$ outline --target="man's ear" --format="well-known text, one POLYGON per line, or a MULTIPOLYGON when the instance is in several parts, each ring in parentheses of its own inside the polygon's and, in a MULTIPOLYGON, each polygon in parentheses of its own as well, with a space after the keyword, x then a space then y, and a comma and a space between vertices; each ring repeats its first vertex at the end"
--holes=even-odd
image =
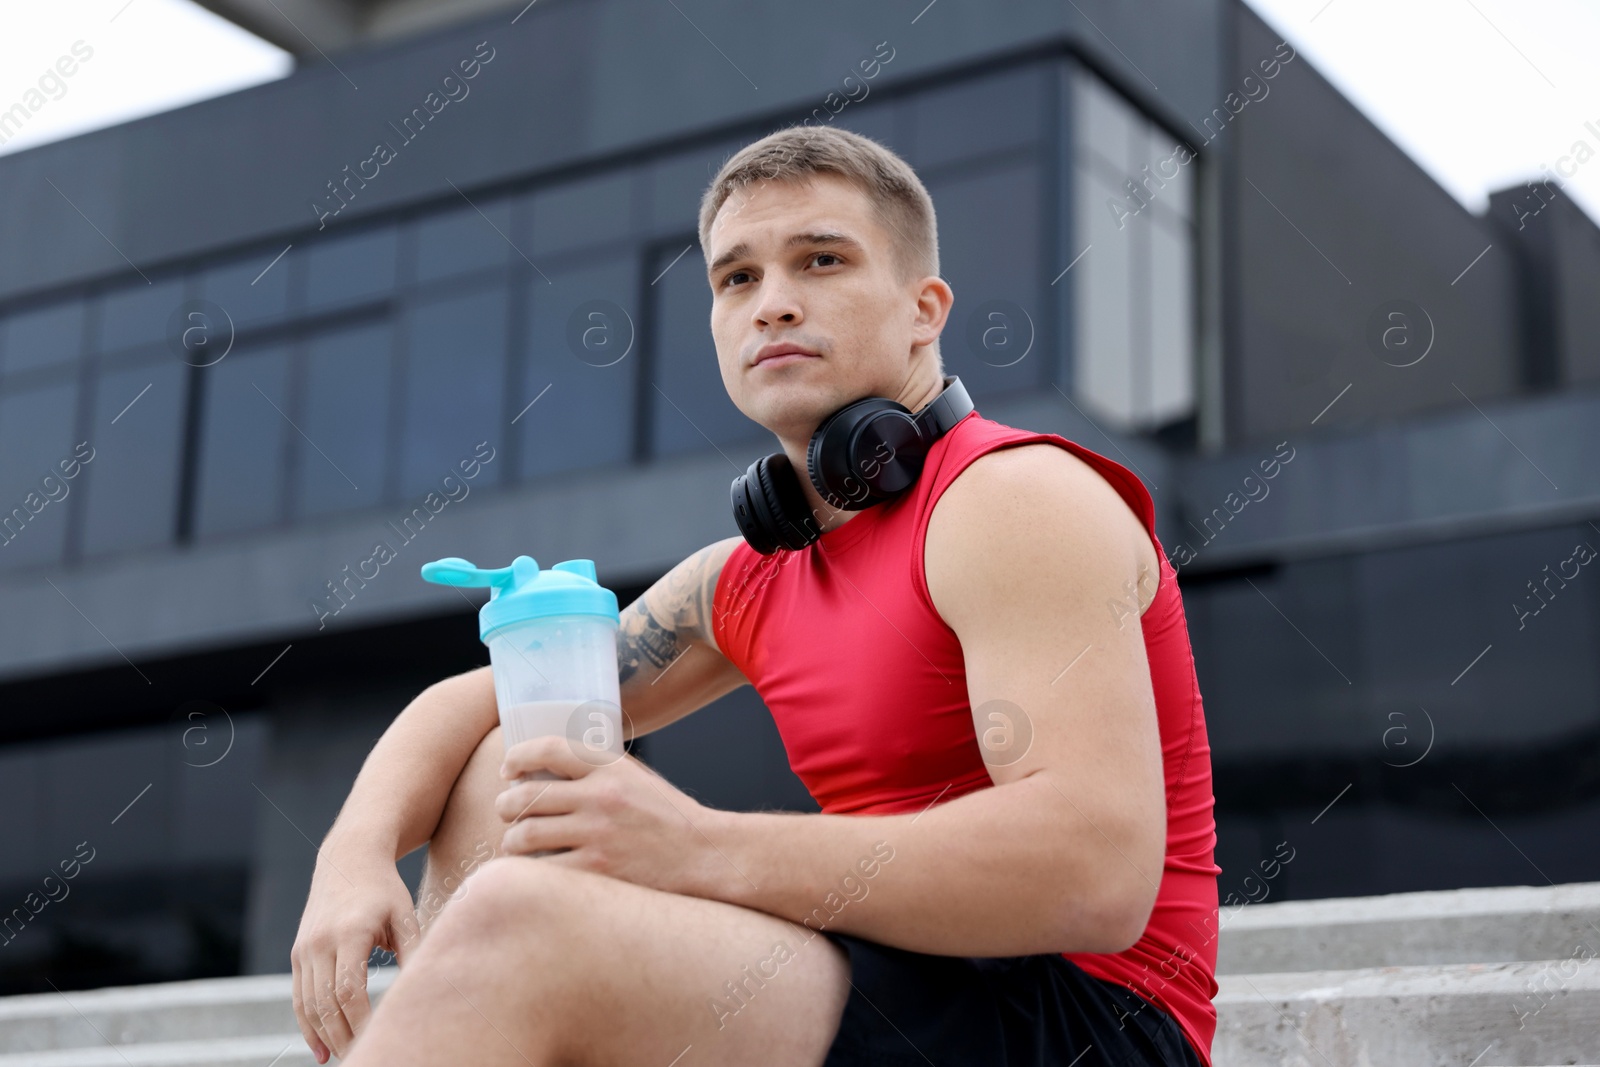
POLYGON ((928 276, 921 281, 917 296, 917 313, 914 323, 914 329, 918 336, 917 344, 928 344, 936 342, 943 329, 954 301, 954 294, 947 282, 936 276, 928 276))

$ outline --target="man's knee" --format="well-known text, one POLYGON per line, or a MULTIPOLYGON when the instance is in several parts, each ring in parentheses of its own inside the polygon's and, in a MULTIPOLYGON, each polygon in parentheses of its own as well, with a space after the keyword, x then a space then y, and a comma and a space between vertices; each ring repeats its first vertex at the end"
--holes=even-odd
POLYGON ((540 863, 527 856, 504 856, 488 860, 467 875, 450 899, 450 907, 441 918, 437 932, 446 940, 485 947, 508 942, 517 933, 534 932, 538 941, 547 942, 556 931, 570 930, 572 909, 568 906, 576 889, 573 876, 584 873, 540 863))

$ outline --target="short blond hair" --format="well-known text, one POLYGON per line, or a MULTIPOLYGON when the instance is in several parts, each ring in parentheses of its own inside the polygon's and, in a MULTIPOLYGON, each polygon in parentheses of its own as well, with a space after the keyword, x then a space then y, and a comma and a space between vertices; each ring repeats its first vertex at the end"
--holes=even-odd
POLYGON ((889 148, 865 136, 841 128, 800 125, 780 129, 740 149, 725 162, 702 197, 699 214, 699 239, 703 255, 710 261, 709 233, 717 214, 732 193, 761 179, 804 183, 817 173, 837 174, 859 187, 870 199, 877 219, 891 235, 893 258, 902 282, 940 273, 936 215, 931 196, 908 163, 889 148))

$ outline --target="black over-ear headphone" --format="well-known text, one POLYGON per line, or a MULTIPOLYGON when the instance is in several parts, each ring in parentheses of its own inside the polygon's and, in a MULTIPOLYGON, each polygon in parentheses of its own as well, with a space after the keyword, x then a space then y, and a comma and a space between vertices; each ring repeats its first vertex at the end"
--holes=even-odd
MULTIPOLYGON (((946 376, 941 394, 914 415, 898 401, 872 396, 849 403, 822 420, 807 446, 807 473, 816 491, 830 507, 848 511, 861 510, 894 497, 917 481, 930 447, 975 407, 957 376, 946 376)), ((758 552, 770 555, 782 547, 797 551, 819 540, 821 533, 787 455, 781 451, 759 459, 731 484, 731 499, 736 522, 747 543, 758 552)))

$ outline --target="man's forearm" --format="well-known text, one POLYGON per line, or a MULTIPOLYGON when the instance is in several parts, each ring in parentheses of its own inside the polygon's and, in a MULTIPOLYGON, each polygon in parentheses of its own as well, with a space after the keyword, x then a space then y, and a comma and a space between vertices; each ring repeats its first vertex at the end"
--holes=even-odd
POLYGON ((945 955, 1006 956, 1058 951, 1118 951, 1139 936, 1161 872, 1141 872, 1118 850, 1115 826, 1098 827, 1041 772, 1018 781, 974 792, 915 814, 849 815, 717 812, 705 832, 724 862, 707 865, 717 872, 698 895, 761 910, 819 930, 843 932, 908 950, 945 955))
POLYGON ((438 682, 414 699, 385 731, 367 757, 323 847, 368 849, 398 859, 426 843, 433 836, 457 777, 497 720, 493 689, 487 668, 438 682))

